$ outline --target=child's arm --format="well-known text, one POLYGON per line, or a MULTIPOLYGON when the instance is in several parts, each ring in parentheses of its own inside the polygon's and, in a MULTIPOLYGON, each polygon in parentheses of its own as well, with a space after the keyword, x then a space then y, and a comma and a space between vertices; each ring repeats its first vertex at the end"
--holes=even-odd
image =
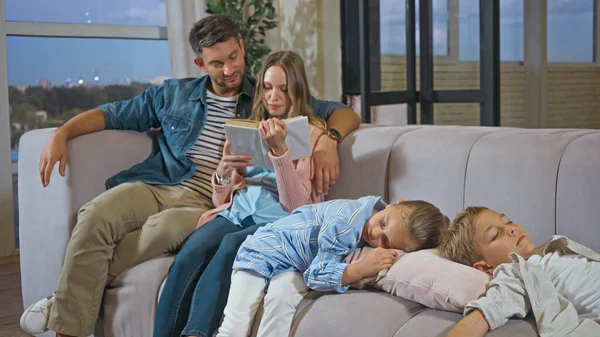
POLYGON ((342 278, 342 285, 348 285, 359 281, 365 278, 376 274, 383 270, 391 268, 398 254, 398 251, 386 249, 380 247, 380 248, 371 249, 363 259, 355 263, 349 265, 344 271, 342 278))
POLYGON ((446 337, 484 337, 489 330, 489 325, 486 320, 483 314, 480 310, 474 310, 465 317, 455 324, 446 337))
POLYGON ((390 268, 397 254, 395 251, 383 249, 373 249, 364 260, 355 264, 350 267, 341 260, 356 248, 356 235, 347 219, 341 216, 333 216, 325 221, 322 225, 322 230, 318 238, 318 244, 319 252, 305 272, 304 277, 306 283, 309 288, 320 291, 336 291, 342 293, 346 291, 350 284, 368 276, 375 274, 383 269, 390 268))

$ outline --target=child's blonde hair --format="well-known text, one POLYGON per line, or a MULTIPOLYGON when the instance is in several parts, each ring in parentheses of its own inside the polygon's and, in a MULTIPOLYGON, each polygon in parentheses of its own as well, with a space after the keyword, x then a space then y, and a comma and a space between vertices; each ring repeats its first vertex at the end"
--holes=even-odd
POLYGON ((466 265, 471 266, 482 258, 477 251, 474 239, 474 235, 476 228, 476 222, 480 213, 488 208, 480 206, 472 206, 467 208, 457 215, 448 228, 441 234, 439 250, 441 256, 456 262, 466 265))
POLYGON ((426 249, 438 247, 441 232, 447 228, 450 222, 449 218, 444 215, 436 206, 428 202, 420 200, 407 200, 395 205, 405 211, 403 214, 405 219, 405 223, 410 235, 417 243, 417 247, 410 247, 413 249, 426 249))

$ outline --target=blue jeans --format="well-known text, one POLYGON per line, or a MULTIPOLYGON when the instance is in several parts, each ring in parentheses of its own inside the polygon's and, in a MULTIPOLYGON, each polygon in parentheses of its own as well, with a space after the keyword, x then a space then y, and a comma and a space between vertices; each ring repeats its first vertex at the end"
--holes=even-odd
POLYGON ((255 225, 250 216, 242 222, 242 227, 237 226, 220 216, 205 224, 190 235, 172 263, 157 309, 153 337, 175 337, 195 335, 195 336, 210 337, 217 328, 226 305, 231 281, 232 268, 235 257, 240 246, 248 235, 252 234, 263 224, 255 225))

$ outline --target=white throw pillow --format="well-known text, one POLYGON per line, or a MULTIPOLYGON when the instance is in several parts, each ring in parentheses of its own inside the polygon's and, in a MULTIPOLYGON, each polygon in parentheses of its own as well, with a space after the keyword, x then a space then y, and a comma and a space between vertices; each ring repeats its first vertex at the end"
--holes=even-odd
MULTIPOLYGON (((380 272, 377 276, 362 280, 352 285, 361 288, 367 284, 396 296, 419 303, 430 308, 454 312, 462 313, 466 304, 485 294, 490 278, 486 273, 441 257, 436 249, 428 249, 409 253, 399 252, 399 258, 389 270, 380 272)), ((346 257, 345 262, 350 263, 355 263, 359 261, 373 248, 369 247, 363 247, 346 257)))

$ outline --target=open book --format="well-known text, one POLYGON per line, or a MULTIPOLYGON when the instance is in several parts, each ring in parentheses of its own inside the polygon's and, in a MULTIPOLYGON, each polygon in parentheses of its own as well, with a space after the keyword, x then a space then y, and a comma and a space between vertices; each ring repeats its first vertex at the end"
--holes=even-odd
MULTIPOLYGON (((231 154, 247 154, 252 155, 252 159, 254 166, 260 167, 272 170, 273 166, 268 154, 270 148, 262 138, 258 129, 259 122, 245 119, 229 119, 225 124, 224 129, 227 139, 231 145, 231 154)), ((288 131, 286 138, 286 143, 290 153, 292 161, 311 156, 311 148, 308 118, 305 115, 284 120, 288 131)))

